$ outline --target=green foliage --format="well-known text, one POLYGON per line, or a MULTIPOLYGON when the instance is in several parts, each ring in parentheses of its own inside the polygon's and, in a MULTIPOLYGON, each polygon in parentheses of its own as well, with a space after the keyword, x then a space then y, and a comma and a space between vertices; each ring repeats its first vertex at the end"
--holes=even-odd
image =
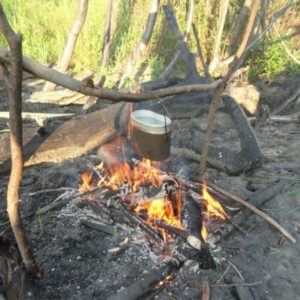
POLYGON ((260 75, 269 78, 283 71, 284 67, 288 60, 288 58, 285 52, 280 43, 272 44, 267 44, 266 41, 263 41, 252 51, 251 56, 250 70, 249 73, 250 78, 255 78, 260 75))
MULTIPOLYGON (((61 55, 63 50, 68 33, 72 25, 77 8, 77 0, 62 0, 58 1, 48 0, 3 0, 2 3, 6 14, 14 30, 23 34, 23 54, 42 63, 55 63, 61 55)), ((79 37, 74 54, 73 60, 77 68, 97 66, 100 58, 99 57, 103 35, 104 11, 97 6, 105 7, 104 0, 99 1, 95 0, 91 0, 86 23, 79 37)), ((0 34, 0 46, 6 46, 4 37, 0 34)))
POLYGON ((299 65, 294 64, 291 59, 286 50, 280 41, 274 41, 269 38, 258 44, 256 48, 252 52, 250 56, 250 63, 249 78, 256 78, 260 76, 269 79, 281 73, 290 71, 295 73, 300 71, 299 65))
MULTIPOLYGON (((87 19, 82 31, 79 36, 72 59, 72 68, 75 73, 88 68, 107 76, 106 85, 110 86, 114 84, 118 78, 120 72, 143 33, 146 25, 151 1, 147 0, 113 0, 113 10, 112 41, 110 55, 110 67, 104 70, 100 70, 101 53, 104 30, 105 12, 105 0, 90 0, 87 19)), ((78 0, 3 0, 1 3, 14 30, 23 33, 23 54, 44 64, 53 64, 57 62, 61 55, 64 48, 66 39, 75 17, 78 0)), ((180 30, 183 34, 185 29, 187 16, 187 1, 169 0, 161 0, 159 13, 150 44, 143 59, 148 65, 147 67, 137 64, 136 69, 138 76, 127 80, 127 84, 131 84, 142 77, 149 79, 157 77, 172 58, 178 46, 170 27, 166 25, 166 20, 163 12, 162 5, 170 3, 175 12, 180 30), (142 73, 143 69, 146 75, 142 73)), ((269 38, 258 45, 253 51, 249 60, 251 77, 265 76, 269 78, 283 71, 300 72, 300 66, 290 58, 280 42, 274 42, 274 38, 269 38)), ((204 56, 210 60, 217 28, 219 6, 216 1, 200 0, 195 1, 193 20, 199 35, 204 56)), ((234 0, 230 2, 221 49, 221 53, 225 54, 231 27, 244 1, 240 0, 234 0)), ((195 40, 192 33, 187 44, 192 52, 197 52, 195 40)), ((181 74, 183 70, 183 64, 179 62, 174 71, 181 74)), ((4 38, 0 33, 0 46, 7 46, 4 38)), ((286 40, 285 42, 290 49, 297 49, 297 45, 289 45, 286 40)), ((299 7, 293 12, 293 16, 298 16, 299 7)), ((284 1, 280 0, 277 6, 281 7, 284 1)), ((291 50, 296 57, 300 59, 296 51, 291 50)))

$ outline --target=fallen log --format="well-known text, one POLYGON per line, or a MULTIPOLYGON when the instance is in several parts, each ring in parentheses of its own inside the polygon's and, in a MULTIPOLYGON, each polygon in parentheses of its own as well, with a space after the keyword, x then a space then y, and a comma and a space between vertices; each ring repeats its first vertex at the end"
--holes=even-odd
MULTIPOLYGON (((65 160, 78 157, 90 151, 113 138, 117 135, 125 132, 127 128, 127 121, 128 113, 126 103, 119 103, 111 106, 105 109, 75 118, 64 123, 50 134, 45 136, 39 135, 35 132, 25 145, 25 166, 35 165, 36 164, 54 162, 61 162, 65 160)), ((4 133, 0 141, 1 149, 4 149, 2 158, 1 172, 6 172, 10 169, 9 156, 9 151, 7 148, 8 140, 4 133)))

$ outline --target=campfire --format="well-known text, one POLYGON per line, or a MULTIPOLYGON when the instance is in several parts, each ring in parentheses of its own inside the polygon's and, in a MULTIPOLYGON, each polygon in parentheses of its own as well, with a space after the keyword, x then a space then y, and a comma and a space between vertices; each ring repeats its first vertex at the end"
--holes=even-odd
POLYGON ((170 244, 170 239, 174 239, 178 234, 182 236, 185 235, 189 244, 200 251, 202 242, 208 239, 208 230, 206 224, 214 220, 223 221, 229 218, 219 202, 209 192, 204 179, 201 184, 198 193, 190 191, 186 179, 177 178, 172 174, 167 174, 160 169, 160 163, 152 161, 148 159, 132 159, 129 163, 126 158, 126 150, 124 144, 120 138, 116 140, 116 142, 102 147, 100 151, 105 160, 93 167, 93 171, 89 172, 85 172, 81 174, 82 183, 79 188, 79 193, 87 193, 86 199, 97 204, 97 200, 90 192, 97 190, 105 190, 114 191, 120 201, 125 205, 129 207, 132 213, 143 220, 159 234, 165 244, 170 244), (197 214, 193 211, 196 207, 197 214))

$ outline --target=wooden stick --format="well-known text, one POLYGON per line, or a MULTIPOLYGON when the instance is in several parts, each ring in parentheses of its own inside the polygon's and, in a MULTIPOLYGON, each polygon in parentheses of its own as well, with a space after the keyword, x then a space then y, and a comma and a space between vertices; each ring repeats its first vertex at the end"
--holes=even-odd
MULTIPOLYGON (((194 0, 189 0, 189 4, 187 16, 187 20, 185 32, 183 38, 184 42, 187 42, 190 32, 193 19, 194 7, 194 0)), ((181 52, 180 48, 175 54, 175 55, 168 65, 164 70, 159 77, 161 79, 167 78, 171 73, 173 70, 175 65, 180 57, 181 53, 181 52)))
POLYGON ((247 283, 238 283, 234 284, 236 283, 230 284, 210 284, 210 287, 221 288, 219 287, 224 287, 229 288, 239 286, 254 286, 262 284, 262 281, 257 281, 259 282, 247 283))
POLYGON ((159 5, 160 1, 158 0, 152 0, 147 22, 145 30, 142 37, 133 51, 127 62, 126 66, 124 67, 124 71, 122 77, 118 86, 119 88, 123 86, 127 78, 130 77, 139 58, 145 51, 150 41, 154 28, 156 21, 159 8, 159 5))
POLYGON ((203 286, 202 291, 202 293, 201 300, 209 300, 210 296, 210 289, 208 281, 204 280, 206 281, 203 281, 202 288, 203 286))
MULTIPOLYGON (((60 59, 57 69, 62 72, 66 72, 70 64, 77 40, 80 33, 85 22, 88 10, 88 0, 78 0, 78 5, 76 17, 73 23, 67 39, 63 53, 61 58, 60 59)), ((54 90, 56 85, 52 83, 48 82, 47 82, 42 90, 46 91, 50 91, 54 90)))
POLYGON ((296 239, 285 229, 278 223, 273 219, 265 213, 258 209, 254 206, 248 202, 218 187, 210 183, 210 186, 214 189, 221 193, 225 196, 234 201, 244 206, 250 210, 258 215, 269 223, 278 230, 287 238, 293 243, 296 243, 296 239))
POLYGON ((42 274, 36 263, 29 245, 26 233, 23 227, 20 212, 20 199, 19 194, 22 177, 23 165, 22 125, 22 120, 21 116, 22 110, 22 36, 13 31, 6 17, 1 4, 0 5, 0 29, 4 36, 11 50, 10 61, 9 61, 11 68, 10 73, 3 67, 5 81, 8 87, 9 108, 10 116, 10 142, 12 166, 7 191, 7 210, 11 226, 20 252, 27 271, 36 277, 40 278, 42 274))
POLYGON ((93 220, 85 218, 80 218, 80 223, 88 227, 96 230, 100 232, 107 233, 105 234, 113 235, 115 231, 113 226, 102 223, 98 221, 93 220))
POLYGON ((45 193, 59 192, 64 191, 73 191, 78 189, 67 187, 58 187, 60 188, 56 188, 44 189, 29 193, 30 196, 32 196, 45 193))
POLYGON ((176 259, 171 260, 163 263, 159 266, 146 271, 142 273, 138 279, 134 283, 127 287, 119 290, 116 294, 108 298, 108 300, 125 300, 140 299, 144 299, 143 296, 151 291, 159 282, 163 280, 169 275, 180 268, 183 262, 176 259))
MULTIPOLYGON (((160 89, 151 92, 129 93, 120 92, 116 90, 105 88, 95 88, 87 86, 86 84, 67 75, 42 65, 37 62, 26 57, 23 57, 23 69, 33 74, 37 77, 49 81, 66 88, 86 95, 93 96, 110 100, 114 102, 119 102, 123 101, 132 102, 138 102, 156 99, 178 94, 206 91, 216 89, 221 84, 222 80, 217 80, 209 84, 191 84, 160 89)), ((9 63, 11 55, 10 51, 4 48, 0 48, 0 60, 5 63, 9 63)))
MULTIPOLYGON (((67 119, 75 115, 73 114, 75 113, 42 113, 26 112, 22 112, 22 119, 38 120, 53 119, 67 119)), ((4 111, 0 111, 0 118, 3 118, 8 119, 9 117, 9 112, 4 111)))
POLYGON ((216 113, 218 106, 219 101, 229 79, 236 69, 238 65, 244 50, 246 46, 254 24, 260 0, 254 0, 252 4, 250 15, 246 29, 244 34, 243 39, 234 57, 234 59, 221 85, 217 89, 212 100, 209 110, 207 130, 206 135, 205 133, 204 141, 201 153, 202 153, 201 157, 200 168, 200 177, 202 178, 206 170, 206 164, 208 153, 209 145, 214 127, 216 113))

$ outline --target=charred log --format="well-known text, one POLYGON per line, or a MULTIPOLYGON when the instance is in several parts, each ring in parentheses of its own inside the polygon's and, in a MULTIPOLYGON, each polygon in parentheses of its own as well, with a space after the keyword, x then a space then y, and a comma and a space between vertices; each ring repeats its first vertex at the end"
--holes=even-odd
POLYGON ((109 300, 127 300, 142 299, 149 293, 155 289, 157 284, 164 279, 173 272, 179 269, 182 265, 182 261, 176 259, 172 259, 164 263, 160 266, 144 272, 141 276, 139 280, 138 280, 128 287, 120 290, 117 294, 112 296, 107 299, 109 300))
MULTIPOLYGON (((243 111, 233 98, 227 96, 223 96, 225 106, 233 121, 240 140, 241 151, 239 152, 224 148, 220 148, 212 146, 209 147, 207 162, 212 166, 225 172, 232 175, 236 175, 251 169, 261 163, 264 158, 257 141, 255 134, 250 125, 243 111)), ((202 147, 202 142, 196 135, 194 138, 187 140, 182 140, 183 145, 185 145, 184 149, 173 149, 173 153, 176 154, 183 153, 184 156, 193 160, 200 160, 201 158, 199 151, 202 147)))
POLYGON ((202 221, 202 213, 200 205, 191 198, 187 193, 183 192, 182 194, 183 204, 182 218, 182 222, 188 235, 187 241, 192 247, 196 249, 201 250, 203 242, 204 242, 202 236, 201 237, 202 221))

